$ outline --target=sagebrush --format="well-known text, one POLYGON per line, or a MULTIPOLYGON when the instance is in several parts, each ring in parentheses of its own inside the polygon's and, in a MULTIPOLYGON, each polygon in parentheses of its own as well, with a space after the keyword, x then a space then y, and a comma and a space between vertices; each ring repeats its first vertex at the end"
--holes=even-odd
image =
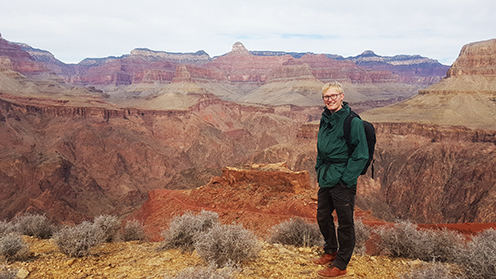
POLYGON ((124 241, 142 241, 146 240, 146 238, 145 227, 143 223, 137 220, 130 220, 126 222, 126 224, 123 229, 122 237, 124 241))
POLYGON ((413 267, 410 273, 400 275, 400 279, 462 279, 465 277, 461 274, 449 266, 445 264, 437 262, 424 262, 423 264, 413 267))
POLYGON ((63 228, 54 235, 53 239, 55 243, 61 252, 69 256, 74 257, 81 257, 85 256, 89 254, 91 248, 105 241, 105 236, 102 230, 98 229, 90 222, 85 221, 85 222, 75 226, 63 228))
POLYGON ((7 261, 12 262, 10 261, 24 260, 28 258, 29 252, 29 248, 28 244, 24 242, 24 241, 20 235, 16 233, 10 233, 5 235, 0 238, 0 255, 4 256, 7 261))
POLYGON ((376 243, 378 248, 382 253, 395 257, 400 257, 412 259, 419 259, 425 261, 430 261, 453 262, 460 253, 463 247, 464 240, 462 236, 458 233, 444 229, 442 230, 424 230, 420 229, 415 225, 407 221, 397 223, 392 227, 379 227, 373 230, 379 237, 379 241, 376 243))
POLYGON ((119 233, 121 225, 120 222, 116 216, 106 215, 101 215, 99 216, 94 218, 93 224, 95 228, 101 230, 105 242, 111 242, 116 241, 119 237, 118 233, 119 233))
POLYGON ((367 242, 370 238, 372 233, 372 229, 368 226, 364 224, 361 220, 357 220, 354 224, 355 230, 355 244, 354 253, 361 255, 364 255, 366 252, 366 244, 367 242))
POLYGON ((173 219, 169 225, 169 228, 161 233, 161 234, 164 239, 162 242, 162 249, 168 249, 177 248, 188 253, 194 251, 194 238, 197 234, 211 229, 218 221, 218 214, 215 212, 206 211, 202 210, 199 214, 196 215, 191 212, 187 212, 180 216, 173 219))
POLYGON ((307 247, 314 246, 323 245, 323 238, 321 233, 317 224, 313 223, 306 222, 303 218, 298 217, 294 217, 284 222, 274 226, 270 230, 270 236, 268 240, 269 243, 278 243, 288 245, 292 245, 298 247, 307 247))
POLYGON ((253 232, 250 231, 237 224, 225 225, 216 224, 210 229, 196 235, 194 239, 194 247, 199 256, 207 263, 214 263, 218 268, 231 262, 237 264, 254 257, 261 251, 261 246, 253 232))
POLYGON ((460 254, 456 261, 465 272, 468 278, 496 278, 496 230, 492 229, 488 229, 473 237, 472 240, 468 242, 466 246, 460 254))
POLYGON ((49 222, 45 215, 33 214, 28 213, 16 217, 13 222, 16 229, 20 234, 31 236, 42 239, 49 239, 52 235, 55 229, 54 225, 49 222))
POLYGON ((210 264, 209 266, 204 266, 190 267, 180 272, 175 276, 171 279, 234 279, 239 272, 239 268, 236 267, 231 264, 229 264, 224 267, 218 270, 214 264, 210 264))
POLYGON ((18 275, 18 270, 12 269, 10 269, 0 268, 0 279, 16 279, 18 278, 17 273, 18 275))
POLYGON ((10 222, 4 221, 0 221, 0 237, 1 237, 10 233, 16 231, 15 226, 10 222))

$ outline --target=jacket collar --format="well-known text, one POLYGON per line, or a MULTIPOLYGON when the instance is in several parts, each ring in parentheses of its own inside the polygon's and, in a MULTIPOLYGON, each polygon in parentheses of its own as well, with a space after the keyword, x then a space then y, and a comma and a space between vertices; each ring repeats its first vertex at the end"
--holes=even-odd
POLYGON ((322 114, 323 116, 327 118, 334 117, 339 117, 346 113, 349 113, 349 107, 348 102, 343 102, 342 108, 336 112, 335 113, 331 113, 331 111, 324 106, 324 111, 322 114))

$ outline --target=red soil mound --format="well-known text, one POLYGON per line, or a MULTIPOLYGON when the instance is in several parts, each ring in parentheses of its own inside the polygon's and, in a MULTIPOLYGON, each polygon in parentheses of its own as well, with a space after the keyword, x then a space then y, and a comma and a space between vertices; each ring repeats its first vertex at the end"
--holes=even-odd
MULTIPOLYGON (((222 177, 213 177, 207 185, 195 189, 185 190, 169 190, 161 189, 150 191, 147 200, 143 205, 131 218, 135 218, 144 222, 153 241, 161 240, 160 232, 167 227, 174 216, 179 216, 189 211, 198 213, 203 210, 217 212, 221 223, 228 224, 235 222, 254 232, 261 237, 266 237, 270 232, 270 228, 293 217, 303 218, 310 222, 314 223, 317 207, 316 195, 317 190, 309 185, 308 171, 296 172, 288 170, 285 164, 275 164, 273 165, 255 165, 248 169, 223 168, 222 177)), ((496 224, 486 224, 465 223, 461 224, 419 224, 418 228, 435 229, 445 228, 458 231, 468 236, 490 228, 496 228, 496 224)), ((370 212, 356 208, 354 217, 369 226, 392 226, 393 224, 384 222, 372 216, 370 212)))
MULTIPOLYGON (((317 189, 311 189, 309 182, 308 171, 293 172, 286 168, 284 164, 274 165, 254 166, 249 170, 242 170, 231 168, 225 168, 221 177, 214 177, 209 184, 192 190, 154 190, 149 192, 147 201, 143 205, 132 217, 143 221, 148 228, 153 240, 161 240, 160 231, 168 226, 174 216, 179 216, 188 211, 197 212, 203 210, 217 212, 222 223, 228 224, 234 222, 239 223, 262 237, 267 235, 271 227, 294 217, 300 217, 305 219, 309 222, 315 222, 315 218, 317 207, 316 195, 317 189)), ((363 219, 371 222, 381 222, 368 212, 357 209, 356 214, 357 218, 363 219)))

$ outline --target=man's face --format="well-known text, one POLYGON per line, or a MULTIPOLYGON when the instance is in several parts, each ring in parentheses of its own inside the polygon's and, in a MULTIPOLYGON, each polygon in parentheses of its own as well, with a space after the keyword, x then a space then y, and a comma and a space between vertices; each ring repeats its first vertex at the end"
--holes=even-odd
POLYGON ((329 88, 322 96, 322 97, 326 107, 333 113, 341 109, 342 107, 342 102, 344 98, 344 94, 340 93, 339 94, 336 90, 329 88))

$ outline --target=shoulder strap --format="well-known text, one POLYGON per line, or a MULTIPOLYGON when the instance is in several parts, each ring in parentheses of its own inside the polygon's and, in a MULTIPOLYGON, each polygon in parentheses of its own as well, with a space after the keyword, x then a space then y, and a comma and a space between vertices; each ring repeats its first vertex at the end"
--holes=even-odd
POLYGON ((351 123, 353 118, 356 117, 360 118, 360 116, 353 111, 351 109, 350 112, 346 118, 345 118, 343 127, 345 140, 346 140, 347 144, 350 145, 351 139, 350 140, 351 127, 351 123))

